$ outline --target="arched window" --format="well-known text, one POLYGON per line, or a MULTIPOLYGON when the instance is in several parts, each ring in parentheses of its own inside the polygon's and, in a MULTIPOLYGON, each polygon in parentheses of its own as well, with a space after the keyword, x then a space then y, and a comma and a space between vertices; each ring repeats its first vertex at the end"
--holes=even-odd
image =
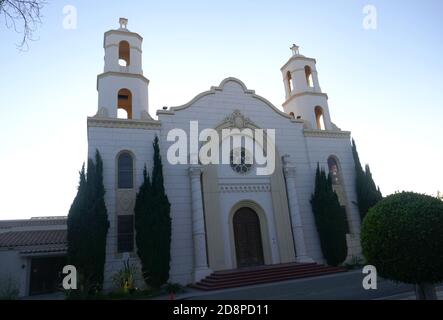
POLYGON ((121 41, 119 44, 119 65, 125 67, 129 66, 130 64, 130 46, 128 42, 126 41, 121 41))
POLYGON ((122 152, 118 157, 118 188, 121 189, 131 189, 134 187, 133 184, 133 159, 132 155, 128 152, 122 152))
POLYGON ((230 158, 230 164, 233 171, 239 174, 247 174, 252 169, 253 163, 253 155, 248 151, 244 148, 239 148, 231 151, 230 158))
POLYGON ((127 89, 122 89, 118 92, 118 114, 118 118, 131 119, 132 119, 132 92, 127 89), (123 110, 126 112, 120 111, 119 111, 119 110, 123 110))
POLYGON ((318 107, 315 107, 315 113, 317 129, 321 130, 325 130, 324 118, 323 114, 323 110, 320 106, 316 106, 318 107))
POLYGON ((294 89, 293 84, 292 76, 290 71, 288 71, 286 75, 288 88, 289 92, 289 94, 291 93, 293 89, 294 89))
POLYGON ((328 164, 329 172, 331 176, 333 186, 334 185, 339 185, 340 183, 340 176, 339 167, 336 158, 332 156, 331 155, 328 159, 328 164))
POLYGON ((309 66, 305 66, 305 72, 306 80, 308 87, 313 87, 312 72, 311 67, 309 66))
POLYGON ((289 114, 291 118, 295 119, 295 114, 292 112, 289 113, 289 114))

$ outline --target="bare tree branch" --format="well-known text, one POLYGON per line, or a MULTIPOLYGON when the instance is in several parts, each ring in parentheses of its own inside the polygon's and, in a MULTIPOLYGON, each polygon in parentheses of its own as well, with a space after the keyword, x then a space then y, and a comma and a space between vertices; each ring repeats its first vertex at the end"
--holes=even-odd
POLYGON ((28 40, 34 40, 33 35, 41 21, 42 16, 41 11, 45 3, 45 0, 0 0, 0 17, 4 17, 6 28, 13 28, 18 33, 23 35, 21 42, 17 46, 21 49, 28 46, 27 45, 28 40))

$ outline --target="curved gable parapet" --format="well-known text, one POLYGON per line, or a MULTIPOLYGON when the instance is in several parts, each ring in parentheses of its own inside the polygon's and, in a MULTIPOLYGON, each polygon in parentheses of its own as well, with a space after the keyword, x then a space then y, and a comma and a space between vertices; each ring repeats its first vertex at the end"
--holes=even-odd
POLYGON ((244 83, 240 80, 236 78, 232 77, 228 77, 230 78, 225 78, 220 84, 218 87, 212 87, 211 90, 220 91, 226 91, 224 90, 233 91, 238 91, 238 89, 242 90, 244 92, 243 93, 251 95, 255 94, 255 91, 253 90, 248 89, 244 83))
POLYGON ((280 110, 271 103, 270 101, 263 97, 255 94, 252 95, 252 96, 257 99, 260 100, 273 110, 275 112, 279 115, 287 119, 291 119, 292 121, 292 117, 289 115, 280 110))
POLYGON ((221 82, 219 86, 214 86, 210 88, 210 90, 201 93, 195 97, 189 102, 181 106, 171 107, 167 113, 162 110, 158 110, 156 114, 172 114, 176 111, 180 111, 186 109, 194 104, 201 99, 207 96, 215 94, 218 92, 241 92, 244 94, 259 100, 264 103, 269 107, 275 112, 281 116, 287 119, 292 119, 292 117, 281 111, 265 98, 256 94, 254 90, 248 89, 244 83, 240 80, 234 77, 230 77, 225 79, 221 82))

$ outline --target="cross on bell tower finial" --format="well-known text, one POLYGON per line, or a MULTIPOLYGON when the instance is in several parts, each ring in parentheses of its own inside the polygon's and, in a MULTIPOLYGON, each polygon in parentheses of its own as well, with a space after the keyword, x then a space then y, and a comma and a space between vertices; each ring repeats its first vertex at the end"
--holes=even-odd
POLYGON ((294 56, 297 55, 301 54, 299 53, 299 49, 300 47, 295 44, 293 44, 291 48, 289 49, 291 49, 294 56))
POLYGON ((126 18, 120 18, 119 21, 120 25, 120 29, 127 29, 128 19, 126 18))

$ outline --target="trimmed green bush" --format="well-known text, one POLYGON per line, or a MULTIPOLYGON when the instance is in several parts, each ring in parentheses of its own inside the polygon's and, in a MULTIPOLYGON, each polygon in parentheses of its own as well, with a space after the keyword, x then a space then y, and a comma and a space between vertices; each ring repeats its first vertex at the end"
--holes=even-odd
POLYGON ((402 192, 389 196, 370 209, 363 223, 361 237, 363 253, 368 263, 376 267, 379 275, 385 278, 400 282, 413 284, 430 283, 438 283, 443 281, 443 202, 430 196, 409 192, 402 192))

